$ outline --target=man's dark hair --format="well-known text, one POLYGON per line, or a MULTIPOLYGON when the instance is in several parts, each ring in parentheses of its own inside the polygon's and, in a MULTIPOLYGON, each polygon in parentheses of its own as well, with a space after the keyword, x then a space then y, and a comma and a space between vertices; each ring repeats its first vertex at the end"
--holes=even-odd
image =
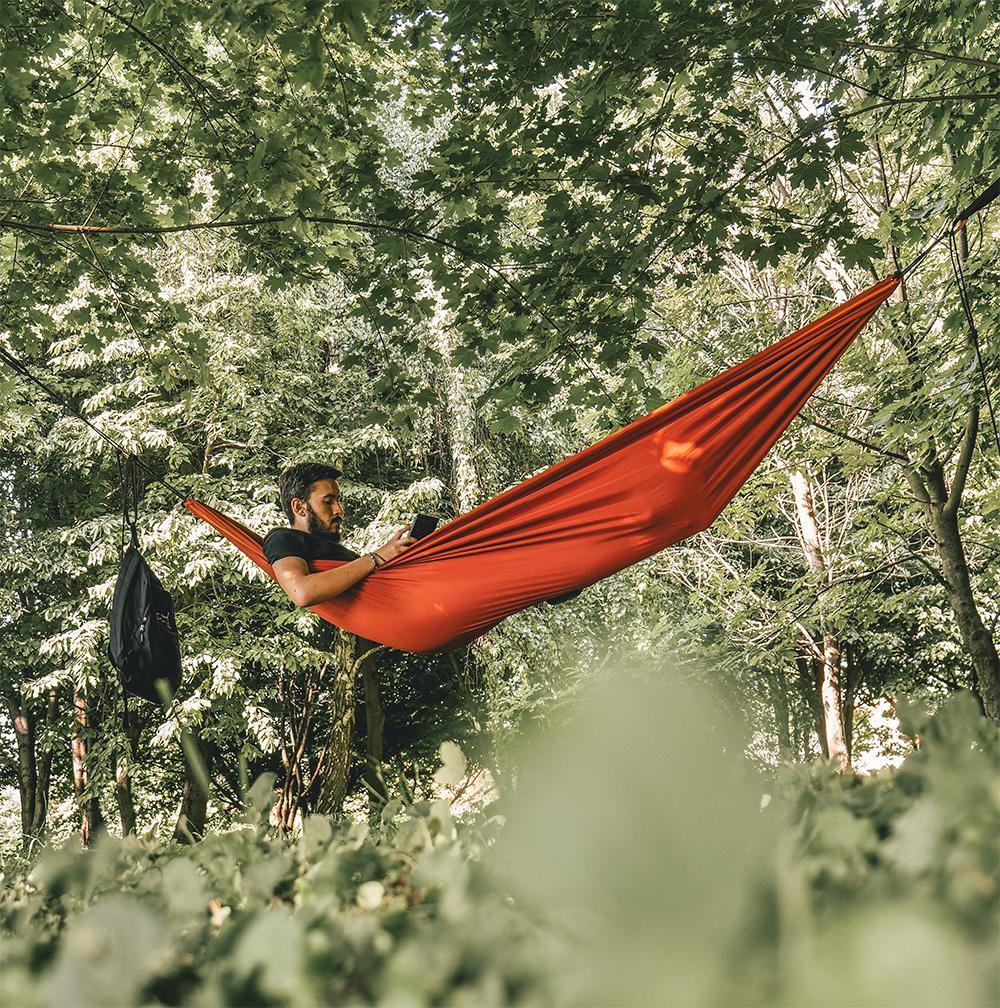
POLYGON ((291 506, 291 501, 296 498, 306 500, 314 483, 326 479, 336 479, 343 474, 339 469, 320 463, 299 463, 285 469, 278 478, 278 486, 281 506, 289 522, 294 522, 294 513, 291 506))

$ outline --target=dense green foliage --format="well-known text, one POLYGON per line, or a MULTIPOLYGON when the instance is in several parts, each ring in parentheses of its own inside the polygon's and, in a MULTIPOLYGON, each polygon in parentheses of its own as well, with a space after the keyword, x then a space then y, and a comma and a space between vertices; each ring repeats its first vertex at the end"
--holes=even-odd
POLYGON ((984 389, 1000 387, 998 204, 931 251, 865 331, 726 512, 706 532, 593 587, 570 604, 521 612, 457 655, 378 654, 356 669, 342 660, 351 642, 303 611, 183 509, 156 476, 263 532, 281 522, 273 480, 286 463, 313 458, 343 467, 349 545, 370 549, 418 509, 451 518, 743 358, 917 257, 958 210, 1000 173, 1000 21, 988 0, 776 0, 397 5, 370 0, 228 0, 135 4, 120 0, 0 3, 0 347, 54 388, 59 404, 0 361, 0 850, 11 862, 81 831, 95 846, 13 869, 3 910, 14 968, 3 976, 13 1003, 61 1002, 68 983, 100 993, 119 978, 133 1000, 221 1003, 399 1000, 477 1003, 582 1001, 820 1003, 983 1002, 995 884, 991 730, 970 705, 1000 721, 1000 466, 984 389), (99 427, 147 466, 140 544, 176 600, 185 674, 169 715, 142 704, 125 724, 120 687, 106 659, 107 615, 120 552, 119 457, 73 411, 99 427), (706 726, 737 718, 754 771, 722 772, 714 745, 642 705, 581 741, 566 719, 581 689, 651 655, 663 680, 715 687, 706 726), (323 773, 344 776, 346 820, 316 816, 323 773), (276 774, 282 831, 269 830, 264 784, 247 819, 248 782, 276 774), (469 759, 459 782, 434 774, 439 746, 454 739, 469 759), (461 792, 492 811, 456 829, 442 799, 461 792), (171 844, 180 806, 197 831, 201 800, 208 836, 184 852, 171 844), (199 746, 211 786, 205 795, 177 743, 183 734, 199 746), (823 758, 866 772, 907 756, 904 767, 866 779, 838 778, 823 758), (539 728, 568 747, 539 758, 521 740, 539 728), (907 722, 907 697, 942 712, 927 730, 907 722), (958 295, 958 263, 979 330, 973 334, 958 295), (117 935, 92 968, 96 930, 117 935), (271 948, 288 948, 287 970, 263 961, 271 948))
POLYGON ((720 746, 737 738, 713 719, 712 709, 678 692, 618 680, 586 701, 558 738, 539 740, 525 756, 526 790, 515 800, 457 824, 446 800, 389 804, 374 827, 311 817, 295 842, 279 837, 266 825, 273 780, 263 778, 252 788, 244 823, 183 850, 148 837, 104 840, 84 855, 76 845, 46 853, 28 873, 10 876, 0 910, 4 931, 3 1000, 23 1006, 55 1004, 545 1004, 992 1004, 997 994, 994 904, 1000 813, 994 781, 998 737, 968 696, 957 697, 927 724, 912 714, 922 745, 900 768, 851 783, 824 769, 783 773, 773 781, 739 768, 720 746), (631 730, 641 709, 647 731, 636 738, 631 730), (614 766, 603 755, 609 751, 625 754, 614 766))

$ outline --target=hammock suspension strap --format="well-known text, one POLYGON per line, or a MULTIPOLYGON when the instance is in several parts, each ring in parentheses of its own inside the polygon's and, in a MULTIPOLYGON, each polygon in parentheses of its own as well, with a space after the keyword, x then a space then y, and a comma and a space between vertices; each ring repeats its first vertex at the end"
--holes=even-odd
MULTIPOLYGON (((988 378, 982 354, 978 330, 972 310, 963 263, 963 256, 958 246, 957 232, 953 229, 949 234, 949 254, 951 265, 968 330, 969 341, 973 350, 983 387, 984 395, 996 445, 1000 453, 1000 436, 988 378)), ((1000 178, 990 188, 1000 195, 1000 178)))

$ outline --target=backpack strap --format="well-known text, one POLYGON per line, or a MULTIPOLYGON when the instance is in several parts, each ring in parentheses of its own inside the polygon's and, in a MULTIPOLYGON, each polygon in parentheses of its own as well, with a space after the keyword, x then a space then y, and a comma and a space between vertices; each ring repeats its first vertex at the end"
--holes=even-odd
POLYGON ((120 543, 121 553, 125 551, 127 538, 130 545, 138 549, 139 545, 137 527, 142 490, 138 461, 133 454, 124 455, 120 453, 117 460, 120 478, 120 489, 122 500, 122 523, 120 543))

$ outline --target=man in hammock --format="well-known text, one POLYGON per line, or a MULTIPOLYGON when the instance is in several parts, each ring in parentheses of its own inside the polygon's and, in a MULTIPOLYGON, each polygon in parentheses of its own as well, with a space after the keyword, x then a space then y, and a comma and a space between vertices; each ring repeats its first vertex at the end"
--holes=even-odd
POLYGON ((263 548, 267 561, 271 564, 275 578, 288 596, 298 606, 309 606, 335 598, 369 575, 386 562, 403 552, 417 541, 406 534, 406 527, 399 529, 386 543, 370 553, 361 555, 343 546, 340 540, 340 530, 345 515, 337 479, 343 474, 338 469, 318 463, 300 463, 284 470, 278 480, 281 504, 290 526, 272 530, 264 539, 263 548), (338 560, 349 561, 334 569, 311 573, 309 565, 312 560, 338 560))

